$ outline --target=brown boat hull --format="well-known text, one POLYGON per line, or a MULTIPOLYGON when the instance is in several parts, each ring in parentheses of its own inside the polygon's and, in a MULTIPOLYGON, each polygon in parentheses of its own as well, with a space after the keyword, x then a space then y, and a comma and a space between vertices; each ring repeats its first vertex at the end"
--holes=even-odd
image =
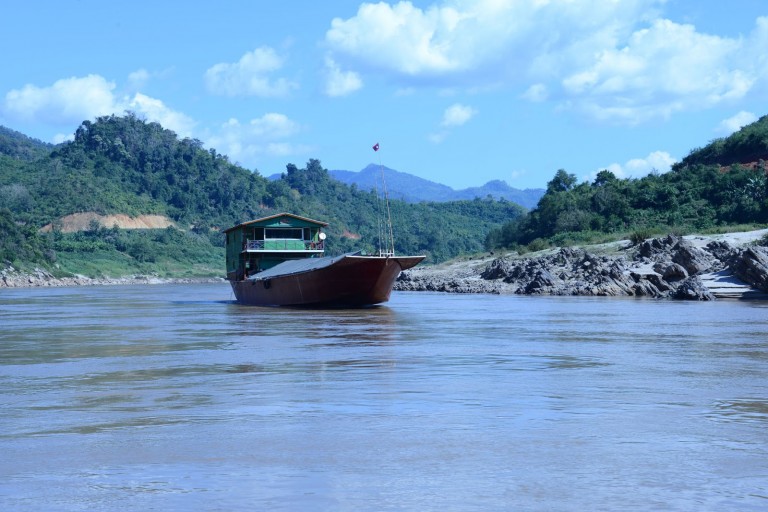
POLYGON ((413 267, 423 260, 425 256, 390 257, 346 255, 327 266, 304 272, 275 276, 263 280, 257 275, 250 279, 230 281, 237 301, 243 304, 260 306, 359 307, 374 305, 388 301, 395 281, 402 270, 413 267))

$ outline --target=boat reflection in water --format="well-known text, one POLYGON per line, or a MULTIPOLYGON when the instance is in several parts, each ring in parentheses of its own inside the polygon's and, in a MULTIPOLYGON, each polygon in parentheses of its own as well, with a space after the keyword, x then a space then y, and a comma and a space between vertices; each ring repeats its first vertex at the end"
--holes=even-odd
POLYGON ((237 301, 244 304, 263 306, 364 307, 388 301, 395 281, 402 270, 413 267, 423 260, 424 256, 395 256, 394 251, 377 255, 365 255, 358 252, 332 257, 324 256, 325 234, 322 230, 327 223, 287 213, 283 213, 239 224, 225 231, 226 238, 227 278, 230 282, 237 301))

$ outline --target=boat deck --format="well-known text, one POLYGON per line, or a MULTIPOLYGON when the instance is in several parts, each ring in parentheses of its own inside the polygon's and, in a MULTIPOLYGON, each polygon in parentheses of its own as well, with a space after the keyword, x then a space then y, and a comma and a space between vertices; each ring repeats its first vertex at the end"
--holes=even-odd
POLYGON ((285 261, 271 268, 255 274, 247 279, 257 281, 261 281, 281 276, 303 273, 324 268, 329 266, 347 256, 359 255, 359 251, 332 257, 310 258, 304 258, 285 261))

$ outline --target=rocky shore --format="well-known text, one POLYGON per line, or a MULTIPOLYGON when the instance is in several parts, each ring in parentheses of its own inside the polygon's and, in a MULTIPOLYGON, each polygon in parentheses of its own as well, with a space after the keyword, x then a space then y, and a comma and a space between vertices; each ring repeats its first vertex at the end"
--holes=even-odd
MULTIPOLYGON (((673 235, 650 239, 636 245, 623 241, 593 246, 558 248, 522 256, 515 253, 460 260, 434 266, 420 266, 402 273, 395 284, 395 291, 433 291, 453 293, 602 296, 630 296, 692 300, 714 300, 719 298, 756 299, 768 300, 768 248, 754 243, 768 235, 768 229, 749 232, 721 235, 677 237, 673 235)), ((223 282, 224 278, 161 278, 157 276, 138 275, 113 278, 91 278, 83 276, 60 278, 41 268, 27 273, 9 266, 0 271, 0 288, 223 282)))
POLYGON ((224 282, 224 278, 162 278, 155 276, 137 275, 114 278, 91 278, 84 276, 80 276, 60 278, 56 277, 46 270, 37 268, 30 272, 24 272, 10 266, 0 270, 0 288, 54 287, 78 286, 115 285, 146 284, 189 283, 224 282))
POLYGON ((636 246, 626 241, 581 248, 559 248, 524 256, 515 253, 498 257, 492 256, 431 267, 421 266, 402 273, 395 285, 395 290, 535 295, 630 296, 692 300, 714 300, 718 298, 751 298, 768 300, 768 248, 753 243, 768 234, 768 229, 723 235, 677 237, 673 235, 646 240, 636 246))

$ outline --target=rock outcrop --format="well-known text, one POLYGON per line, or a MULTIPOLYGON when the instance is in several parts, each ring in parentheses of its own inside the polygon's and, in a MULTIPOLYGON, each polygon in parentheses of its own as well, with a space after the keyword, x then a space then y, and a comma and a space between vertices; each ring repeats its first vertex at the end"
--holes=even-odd
POLYGON ((626 243, 609 254, 597 254, 581 248, 561 248, 535 256, 523 257, 515 254, 490 260, 483 265, 476 262, 470 265, 437 271, 424 267, 418 267, 403 273, 394 288, 398 290, 418 290, 463 293, 504 293, 534 295, 627 296, 709 301, 719 297, 768 298, 768 248, 757 246, 738 247, 722 240, 708 241, 700 237, 681 237, 670 235, 661 238, 647 239, 636 247, 626 243))
POLYGON ((733 266, 735 275, 745 282, 764 292, 768 292, 768 248, 755 246, 756 247, 748 247, 739 254, 733 266))

